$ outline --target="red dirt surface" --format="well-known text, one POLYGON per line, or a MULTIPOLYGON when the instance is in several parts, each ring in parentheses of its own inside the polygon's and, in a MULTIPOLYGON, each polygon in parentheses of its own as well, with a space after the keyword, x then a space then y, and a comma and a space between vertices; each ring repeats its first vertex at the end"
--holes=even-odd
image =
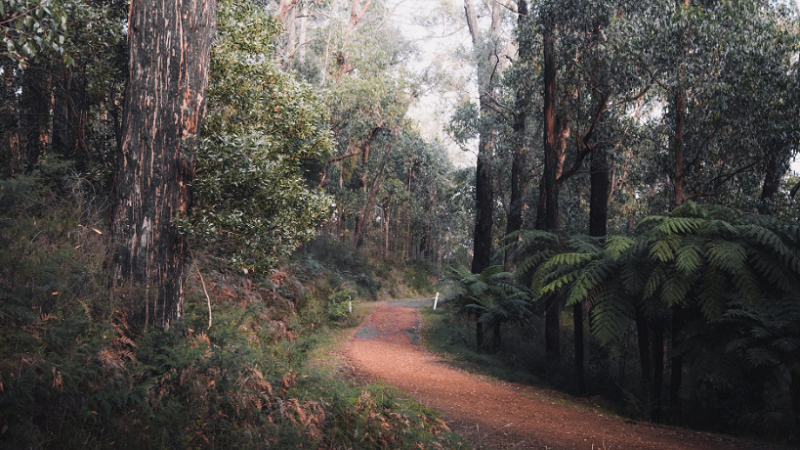
MULTIPOLYGON (((459 370, 440 362, 438 357, 413 344, 419 321, 416 309, 383 304, 375 307, 367 322, 349 343, 345 354, 351 366, 358 374, 368 379, 385 381, 408 393, 418 402, 441 412, 452 430, 465 436, 478 448, 505 449, 655 449, 662 450, 761 449, 776 448, 679 428, 640 423, 618 418, 607 417, 590 408, 567 405, 561 400, 568 396, 542 389, 495 381, 459 370)), ((584 399, 575 399, 575 403, 585 403, 584 399)))

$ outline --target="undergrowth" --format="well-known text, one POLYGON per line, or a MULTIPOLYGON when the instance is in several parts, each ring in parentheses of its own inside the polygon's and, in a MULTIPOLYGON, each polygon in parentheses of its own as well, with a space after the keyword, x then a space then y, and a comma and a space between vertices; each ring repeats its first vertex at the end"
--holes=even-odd
MULTIPOLYGON (((295 262, 259 281, 224 272, 205 272, 203 282, 191 266, 184 316, 167 331, 155 328, 138 329, 127 322, 126 306, 136 292, 110 291, 103 267, 107 248, 106 204, 102 197, 86 194, 92 190, 79 179, 54 185, 51 174, 41 173, 34 177, 20 177, 0 181, 0 376, 0 447, 18 449, 121 449, 412 448, 460 448, 464 447, 433 412, 385 385, 358 386, 306 367, 305 360, 320 338, 319 330, 351 325, 349 317, 337 324, 328 320, 325 301, 332 290, 327 266, 295 262), (209 327, 207 300, 201 284, 205 284, 211 298, 213 324, 209 327)), ((205 267, 203 251, 195 249, 200 268, 205 267)))

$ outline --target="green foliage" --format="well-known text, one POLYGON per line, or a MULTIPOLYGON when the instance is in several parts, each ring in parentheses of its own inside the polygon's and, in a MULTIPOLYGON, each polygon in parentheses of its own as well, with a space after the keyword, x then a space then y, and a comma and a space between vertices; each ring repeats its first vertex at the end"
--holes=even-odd
MULTIPOLYGON (((118 448, 122 449, 315 448, 409 448, 421 444, 428 448, 467 448, 434 413, 387 386, 358 386, 310 371, 304 367, 307 351, 315 344, 314 330, 306 320, 309 310, 297 311, 297 303, 315 303, 289 272, 275 271, 268 281, 257 284, 244 277, 206 273, 204 282, 213 298, 213 325, 209 330, 206 301, 198 278, 190 277, 184 316, 167 331, 158 328, 132 329, 126 322, 125 298, 138 293, 117 291, 118 296, 111 296, 101 267, 107 229, 97 223, 99 214, 85 184, 73 186, 71 198, 52 195, 53 172, 43 172, 34 177, 17 177, 0 181, 0 325, 0 448, 118 448)), ((353 293, 342 289, 334 294, 337 299, 353 293)))
POLYGON ((194 152, 197 174, 193 183, 194 209, 191 217, 179 219, 178 226, 200 242, 215 243, 219 253, 227 258, 231 266, 247 273, 264 273, 274 266, 279 257, 288 255, 315 235, 315 227, 328 217, 333 206, 332 199, 310 187, 307 172, 331 152, 332 142, 326 129, 323 104, 311 87, 282 72, 272 60, 272 43, 276 34, 276 24, 263 8, 247 3, 222 2, 219 6, 218 37, 212 50, 212 64, 208 94, 209 102, 202 142, 194 152))
MULTIPOLYGON (((734 395, 739 387, 797 370, 800 359, 797 330, 800 323, 798 312, 800 285, 800 225, 766 216, 749 214, 722 206, 704 207, 688 201, 666 215, 648 217, 641 221, 634 238, 613 237, 597 238, 558 235, 534 232, 522 240, 522 248, 535 251, 520 266, 534 273, 532 286, 535 296, 551 295, 565 289, 568 304, 585 301, 591 307, 592 333, 605 344, 624 338, 638 308, 648 321, 667 328, 667 319, 679 313, 684 325, 671 358, 680 354, 689 365, 687 387, 723 400, 730 407, 743 408, 756 417, 764 399, 754 404, 749 387, 739 395, 734 395)), ((698 400, 698 416, 717 406, 698 400)), ((792 412, 777 413, 783 425, 791 420, 792 412)), ((748 428, 759 429, 760 425, 749 423, 748 428)), ((740 420, 726 414, 726 420, 740 420)))
POLYGON ((487 268, 480 274, 473 274, 466 267, 460 267, 451 267, 441 283, 454 288, 452 293, 448 295, 446 301, 459 314, 467 316, 474 315, 479 323, 485 323, 494 328, 498 327, 507 322, 523 322, 531 316, 528 300, 529 296, 528 290, 512 282, 513 273, 504 272, 502 266, 491 266, 487 268))
POLYGON ((0 40, 3 48, 0 48, 0 57, 7 57, 13 60, 23 69, 27 67, 30 61, 41 57, 43 53, 53 52, 62 55, 64 62, 68 65, 74 65, 74 60, 64 49, 65 39, 68 35, 68 27, 74 24, 69 23, 69 13, 79 2, 52 0, 33 1, 25 0, 3 0, 0 4, 0 40))
POLYGON ((334 291, 328 296, 326 309, 328 318, 333 321, 340 321, 348 317, 351 313, 350 309, 354 301, 353 298, 357 293, 353 290, 346 287, 342 287, 334 291))

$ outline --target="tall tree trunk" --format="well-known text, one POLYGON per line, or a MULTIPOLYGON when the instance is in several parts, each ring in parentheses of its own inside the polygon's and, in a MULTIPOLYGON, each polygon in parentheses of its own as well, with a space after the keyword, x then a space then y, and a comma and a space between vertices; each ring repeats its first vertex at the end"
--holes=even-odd
MULTIPOLYGON (((610 176, 610 169, 607 152, 598 145, 592 150, 591 157, 590 183, 591 187, 590 200, 590 213, 589 232, 590 236, 605 236, 607 232, 607 225, 609 198, 611 181, 610 176)), ((584 308, 582 302, 573 305, 573 321, 575 337, 574 341, 575 349, 575 374, 577 391, 581 394, 586 392, 584 373, 584 345, 583 320, 584 308)))
POLYGON ((672 359, 671 357, 672 367, 670 381, 669 406, 669 420, 672 425, 679 425, 681 418, 681 402, 680 393, 682 382, 682 357, 678 351, 678 347, 680 344, 680 334, 683 328, 684 310, 682 306, 678 305, 673 307, 672 316, 672 359))
POLYGON ((111 267, 114 287, 128 286, 142 290, 133 294, 139 299, 131 307, 131 316, 135 323, 159 325, 166 329, 183 313, 184 283, 183 271, 187 245, 186 240, 171 223, 172 218, 188 214, 191 200, 189 186, 193 176, 193 163, 185 155, 196 143, 205 108, 210 62, 210 51, 216 24, 216 2, 209 0, 192 1, 178 0, 167 3, 150 0, 135 0, 131 6, 128 34, 129 56, 129 77, 123 113, 123 138, 114 187, 111 252, 113 256, 111 267))
POLYGON ((0 149, 5 148, 5 154, 0 155, 0 176, 7 177, 20 171, 22 167, 22 158, 19 147, 18 120, 18 113, 16 97, 16 93, 17 85, 15 81, 15 68, 13 63, 9 62, 3 66, 2 102, 0 105, 0 111, 2 122, 0 125, 0 130, 4 141, 0 149))
POLYGON ((475 314, 476 322, 476 347, 479 352, 484 348, 484 324, 479 321, 479 317, 477 313, 475 314))
POLYGON ((19 106, 20 142, 22 162, 25 171, 32 170, 46 150, 50 139, 51 87, 49 69, 45 63, 34 63, 24 70, 22 77, 22 91, 19 106))
POLYGON ((477 13, 471 0, 464 0, 466 18, 473 45, 476 51, 480 110, 482 125, 479 135, 479 147, 476 172, 476 220, 473 237, 474 248, 471 269, 473 273, 480 273, 491 264, 493 212, 493 193, 491 173, 491 163, 494 144, 494 137, 489 125, 489 119, 494 114, 491 106, 493 90, 493 75, 495 67, 500 63, 496 50, 497 38, 501 24, 500 5, 495 3, 491 4, 491 25, 487 40, 478 27, 477 13))
POLYGON ((608 211, 610 201, 611 187, 611 176, 612 166, 607 149, 598 144, 593 150, 591 156, 590 183, 591 187, 590 202, 590 213, 589 234, 592 236, 605 236, 607 233, 608 211))
POLYGON ((674 203, 677 207, 685 201, 684 183, 685 177, 683 154, 683 142, 685 126, 685 109, 686 97, 684 91, 680 91, 675 95, 674 104, 676 115, 676 126, 673 145, 674 146, 675 162, 674 197, 674 203))
MULTIPOLYGON (((681 88, 677 88, 675 93, 674 104, 676 117, 674 141, 675 165, 674 196, 674 203, 676 207, 682 204, 686 199, 684 184, 686 176, 683 151, 684 147, 686 96, 686 92, 681 88)), ((669 392, 670 403, 669 408, 670 420, 680 420, 677 416, 673 417, 673 413, 679 415, 680 407, 680 395, 683 366, 682 356, 674 355, 671 359, 670 394, 669 392)), ((677 343, 677 336, 680 330, 680 306, 675 306, 673 313, 673 327, 672 331, 673 349, 677 343)), ((690 0, 678 0, 685 7, 689 7, 690 0)), ((679 76, 683 76, 684 68, 682 65, 679 69, 679 76)))
MULTIPOLYGON (((530 89, 527 78, 521 77, 516 93, 513 129, 513 155, 511 177, 511 194, 507 219, 506 235, 519 231, 522 227, 525 181, 523 176, 526 166, 527 153, 526 124, 527 113, 530 108, 530 89)), ((524 65, 532 62, 534 56, 533 51, 532 33, 526 0, 518 0, 518 28, 519 62, 524 65)), ((507 239, 505 243, 508 247, 505 252, 505 262, 506 270, 512 270, 512 257, 514 249, 511 245, 513 240, 507 239)))
POLYGON ((651 399, 651 417, 654 422, 661 422, 662 418, 662 391, 664 367, 664 331, 663 327, 660 323, 656 322, 653 327, 653 339, 652 344, 653 352, 653 366, 654 370, 653 377, 653 387, 651 399))
POLYGON ((390 209, 389 200, 387 200, 384 207, 385 236, 384 249, 384 259, 388 258, 390 250, 389 246, 390 240, 390 209))
POLYGON ((410 260, 412 256, 411 241, 411 209, 412 205, 411 188, 411 184, 413 172, 413 158, 409 166, 408 184, 407 191, 408 205, 407 210, 406 233, 406 261, 410 260))
POLYGON ((643 312, 640 307, 635 306, 635 319, 637 334, 641 375, 641 389, 645 396, 651 391, 651 375, 650 353, 649 338, 649 332, 647 320, 643 312))
MULTIPOLYGON (((556 64, 554 50, 554 43, 552 18, 546 16, 543 31, 544 75, 544 171, 544 230, 555 232, 558 227, 558 183, 559 147, 556 114, 556 64)), ((545 302, 545 337, 546 357, 551 360, 558 358, 560 354, 560 340, 559 319, 560 309, 557 295, 549 295, 545 302)))
POLYGON ((795 443, 800 442, 800 373, 796 367, 795 367, 791 374, 790 390, 792 409, 795 416, 794 439, 795 443))
POLYGON ((393 141, 386 144, 386 148, 380 162, 378 170, 372 184, 367 200, 363 208, 358 215, 356 223, 355 240, 354 244, 358 248, 362 247, 367 233, 368 224, 371 210, 372 210, 377 192, 380 185, 380 181, 390 152, 392 147, 393 141))
POLYGON ((772 150, 767 156, 763 185, 759 206, 759 213, 764 214, 771 214, 775 213, 774 196, 779 191, 781 181, 787 169, 788 163, 775 152, 777 149, 775 144, 771 143, 769 149, 772 150))
POLYGON ((84 171, 88 168, 89 156, 83 140, 86 114, 84 106, 84 98, 85 88, 82 76, 76 76, 71 69, 62 65, 58 75, 54 74, 54 90, 52 136, 52 147, 54 152, 61 155, 66 159, 74 161, 77 171, 84 171))

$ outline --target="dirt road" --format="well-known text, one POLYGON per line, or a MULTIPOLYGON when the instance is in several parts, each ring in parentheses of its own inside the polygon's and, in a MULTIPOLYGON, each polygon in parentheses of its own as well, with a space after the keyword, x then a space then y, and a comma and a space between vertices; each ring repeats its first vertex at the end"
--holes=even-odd
POLYGON ((504 449, 659 449, 713 450, 720 449, 765 449, 769 447, 674 427, 658 426, 605 416, 589 408, 571 406, 560 400, 564 395, 540 389, 495 381, 458 370, 439 361, 438 357, 422 349, 417 342, 419 319, 411 301, 385 303, 375 307, 367 322, 358 331, 347 347, 346 355, 351 366, 362 376, 387 382, 408 393, 419 402, 442 412, 453 431, 463 434, 479 448, 504 449))

